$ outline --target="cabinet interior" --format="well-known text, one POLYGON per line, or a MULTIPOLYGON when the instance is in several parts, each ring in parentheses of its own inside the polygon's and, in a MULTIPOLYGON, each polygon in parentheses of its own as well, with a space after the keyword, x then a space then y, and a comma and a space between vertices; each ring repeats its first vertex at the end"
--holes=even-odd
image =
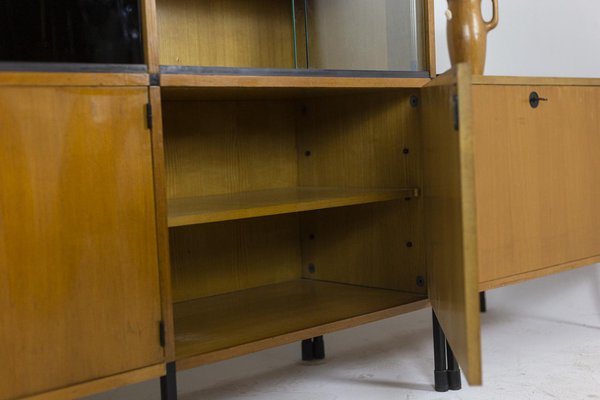
POLYGON ((390 91, 282 99, 262 98, 256 91, 253 97, 214 100, 166 97, 162 107, 166 164, 176 348, 178 359, 209 353, 361 315, 408 304, 426 298, 420 194, 419 151, 419 111, 411 103, 412 90, 390 91))

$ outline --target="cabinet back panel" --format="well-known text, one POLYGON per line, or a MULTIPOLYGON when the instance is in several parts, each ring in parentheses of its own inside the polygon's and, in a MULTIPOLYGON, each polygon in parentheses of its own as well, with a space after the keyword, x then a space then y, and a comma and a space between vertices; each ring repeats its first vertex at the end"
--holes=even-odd
POLYGON ((426 293, 426 286, 419 286, 417 277, 426 278, 426 271, 422 256, 422 226, 414 224, 419 217, 421 210, 419 202, 413 199, 409 202, 397 201, 367 205, 333 209, 301 214, 302 257, 303 278, 352 284, 363 286, 399 290, 415 293, 426 293), (311 264, 315 270, 309 269, 311 264))
POLYGON ((170 244, 174 302, 178 302, 296 279, 300 277, 300 245, 297 213, 265 218, 257 218, 219 223, 195 225, 170 229, 170 244))
POLYGON ((418 109, 410 106, 410 90, 400 92, 328 97, 302 100, 302 113, 298 118, 298 166, 299 186, 309 186, 383 187, 388 188, 419 186, 419 126, 418 109), (310 156, 306 156, 306 151, 310 151, 310 156), (404 149, 409 150, 405 155, 404 149))
POLYGON ((295 110, 293 103, 276 101, 229 101, 225 102, 164 102, 163 115, 168 192, 168 198, 176 198, 290 187, 297 186, 297 163, 294 121, 295 110))
POLYGON ((157 0, 158 17, 160 41, 160 65, 218 66, 223 67, 273 68, 294 68, 294 37, 291 1, 279 0, 157 0))
MULTIPOLYGON (((410 106, 410 90, 393 93, 330 97, 304 100, 304 109, 298 119, 299 185, 306 186, 385 187, 420 187, 419 135, 420 122, 418 109, 410 106)), ((422 206, 419 199, 331 210, 302 214, 301 221, 303 248, 303 277, 415 292, 424 292, 425 288, 416 286, 417 276, 425 276, 425 264, 423 258, 422 206), (317 271, 311 274, 308 270, 308 263, 314 263, 317 271), (316 239, 309 239, 312 233, 316 239)))
POLYGON ((600 255, 600 181, 598 174, 600 163, 597 150, 600 146, 600 118, 597 111, 600 107, 600 89, 591 87, 527 86, 499 86, 486 85, 473 87, 476 177, 480 278, 481 283, 600 255), (541 97, 548 98, 548 102, 541 102, 538 108, 532 109, 528 101, 531 91, 537 91, 541 97))
POLYGON ((0 368, 0 399, 14 399, 153 365, 163 361, 163 349, 159 346, 158 323, 161 318, 160 308, 150 134, 146 128, 144 111, 148 98, 147 88, 7 88, 0 88, 1 145, 0 151, 0 310, 0 357, 7 367, 0 368))

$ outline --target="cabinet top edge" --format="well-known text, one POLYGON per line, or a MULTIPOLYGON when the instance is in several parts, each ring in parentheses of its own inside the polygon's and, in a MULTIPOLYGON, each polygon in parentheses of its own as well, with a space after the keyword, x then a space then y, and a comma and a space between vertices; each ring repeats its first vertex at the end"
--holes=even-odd
POLYGON ((510 76, 486 76, 476 75, 472 77, 472 85, 494 85, 517 86, 528 86, 532 85, 539 86, 600 86, 600 78, 572 78, 550 77, 532 77, 510 76))
POLYGON ((81 72, 28 72, 0 71, 0 87, 3 86, 149 86, 149 75, 145 73, 113 73, 81 72))
POLYGON ((430 82, 430 78, 393 78, 355 77, 321 77, 299 76, 257 76, 235 75, 209 75, 161 74, 161 87, 216 88, 252 88, 256 89, 281 88, 316 89, 340 89, 345 88, 386 89, 419 88, 430 82))

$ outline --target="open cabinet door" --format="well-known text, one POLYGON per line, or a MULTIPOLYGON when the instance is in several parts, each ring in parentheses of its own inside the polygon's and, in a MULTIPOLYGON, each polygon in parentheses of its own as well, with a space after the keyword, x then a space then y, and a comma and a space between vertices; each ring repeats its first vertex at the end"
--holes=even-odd
POLYGON ((480 323, 479 306, 475 200, 473 161, 473 137, 471 129, 471 71, 468 65, 459 65, 452 70, 434 80, 422 89, 422 103, 423 193, 425 205, 425 230, 426 240, 429 296, 435 313, 451 347, 470 384, 481 385, 480 323))

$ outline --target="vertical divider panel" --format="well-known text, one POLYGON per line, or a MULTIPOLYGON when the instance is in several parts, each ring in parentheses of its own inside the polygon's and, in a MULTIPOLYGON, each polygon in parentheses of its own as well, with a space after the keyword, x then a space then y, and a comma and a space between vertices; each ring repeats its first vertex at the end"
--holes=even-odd
POLYGON ((148 72, 151 74, 159 73, 159 40, 158 33, 157 16, 155 0, 140 0, 141 10, 142 28, 144 55, 145 61, 148 66, 148 72))

